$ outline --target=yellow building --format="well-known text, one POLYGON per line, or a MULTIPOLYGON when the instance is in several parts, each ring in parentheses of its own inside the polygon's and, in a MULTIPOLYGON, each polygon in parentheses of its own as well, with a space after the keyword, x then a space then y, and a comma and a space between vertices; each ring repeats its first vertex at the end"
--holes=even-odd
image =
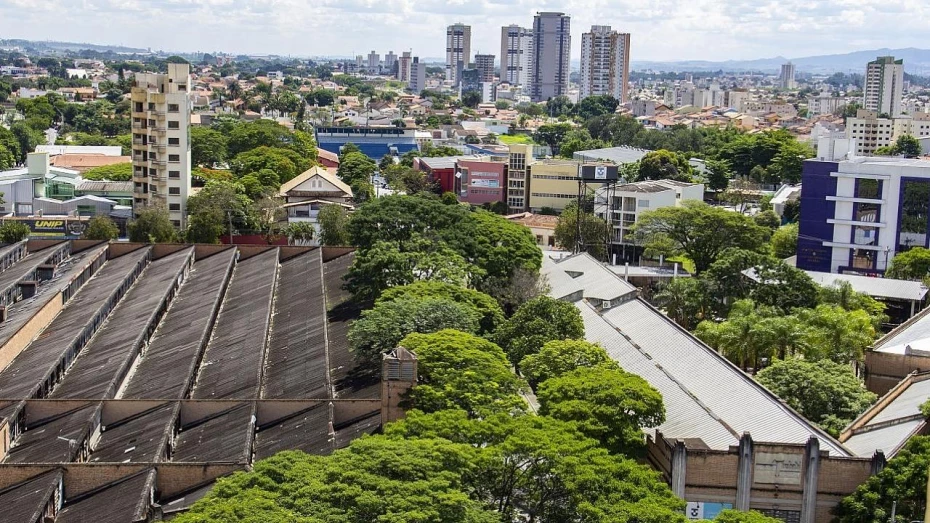
MULTIPOLYGON (((547 207, 560 211, 564 209, 568 203, 577 199, 579 188, 579 180, 582 163, 574 160, 552 159, 547 159, 529 165, 530 184, 528 208, 534 212, 539 212, 542 208, 547 207)), ((587 194, 593 197, 595 191, 604 185, 588 183, 585 188, 587 194)))

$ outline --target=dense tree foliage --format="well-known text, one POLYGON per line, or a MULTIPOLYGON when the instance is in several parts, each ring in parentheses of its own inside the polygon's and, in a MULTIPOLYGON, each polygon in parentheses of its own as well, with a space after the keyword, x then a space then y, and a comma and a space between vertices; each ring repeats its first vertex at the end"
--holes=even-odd
POLYGON ((573 304, 544 296, 540 296, 525 303, 508 319, 503 323, 494 336, 495 341, 503 348, 512 363, 517 365, 527 356, 538 353, 546 343, 555 340, 582 339, 584 335, 584 326, 580 313, 573 304))
POLYGON ((890 521, 892 505, 896 503, 896 516, 895 523, 903 523, 922 520, 925 514, 928 472, 930 465, 930 436, 915 436, 910 439, 901 451, 889 461, 886 467, 876 475, 872 476, 851 495, 843 499, 834 512, 839 523, 869 523, 890 521))
POLYGON ((554 233, 556 243, 564 249, 571 250, 580 245, 582 251, 588 253, 600 261, 606 257, 606 248, 609 236, 610 226, 606 221, 585 210, 579 213, 577 202, 571 201, 560 214, 554 233))
POLYGON ((828 360, 812 361, 792 358, 785 360, 779 360, 756 375, 758 381, 785 401, 808 419, 818 424, 836 437, 851 422, 874 402, 878 396, 867 390, 848 364, 835 363, 828 360))
POLYGON ((228 146, 228 140, 226 135, 217 130, 200 126, 193 126, 190 128, 191 150, 191 161, 194 166, 205 166, 212 167, 213 165, 225 162, 227 158, 228 146))
POLYGON ((603 348, 596 344, 581 340, 556 340, 545 343, 538 353, 528 355, 521 360, 520 365, 521 372, 531 386, 535 387, 548 379, 558 377, 582 367, 594 367, 602 365, 615 365, 614 362, 603 348))
POLYGON ((133 167, 131 162, 121 163, 97 167, 89 169, 81 175, 83 179, 92 180, 128 181, 132 180, 132 175, 133 167))
POLYGON ((681 153, 677 153, 662 149, 663 150, 653 151, 645 154, 639 162, 638 167, 637 181, 669 179, 684 182, 692 182, 692 169, 686 156, 681 153))
POLYGON ((176 242, 178 239, 177 232, 172 224, 167 209, 160 207, 149 207, 141 211, 138 216, 129 222, 127 227, 128 231, 129 240, 133 242, 152 243, 165 243, 176 242))
POLYGON ((350 243, 347 228, 349 217, 347 210, 343 206, 335 204, 328 204, 321 207, 318 213, 317 218, 320 228, 320 244, 328 246, 348 246, 350 243))
POLYGON ((82 239, 95 240, 113 240, 118 238, 119 234, 119 230, 116 224, 108 216, 102 215, 96 215, 89 220, 87 226, 82 235, 82 239))
POLYGON ((893 258, 886 272, 886 277, 899 279, 916 280, 920 281, 930 276, 930 250, 923 247, 914 247, 906 251, 897 253, 893 258))
POLYGON ((186 237, 187 241, 195 243, 218 243, 220 236, 232 232, 251 232, 256 229, 256 217, 252 200, 246 195, 241 184, 222 181, 210 181, 196 194, 188 198, 187 209, 190 217, 186 237), (229 231, 230 225, 235 230, 229 231))
POLYGON ((796 254, 799 231, 799 227, 797 223, 792 223, 779 228, 772 234, 771 241, 772 249, 774 256, 780 259, 788 258, 796 254))
POLYGON ((473 309, 479 316, 479 334, 492 334, 504 320, 504 316, 500 306, 491 296, 478 291, 447 283, 431 281, 422 281, 408 285, 390 288, 384 292, 378 300, 378 304, 403 299, 426 299, 433 298, 450 300, 473 309))
POLYGON ((407 406, 429 412, 453 409, 463 410, 471 416, 484 418, 495 413, 512 413, 524 411, 527 405, 519 393, 526 384, 512 372, 502 349, 495 344, 477 336, 456 330, 441 330, 430 334, 410 334, 401 341, 400 345, 416 354, 418 362, 418 385, 408 393, 407 406))
POLYGON ((540 405, 540 413, 565 421, 575 422, 582 433, 599 441, 605 448, 614 453, 630 455, 638 454, 644 451, 645 443, 643 428, 659 426, 666 418, 661 394, 642 378, 622 370, 616 365, 603 364, 593 367, 582 367, 542 382, 537 389, 537 395, 540 405))
POLYGON ((701 272, 707 269, 725 248, 736 247, 756 251, 763 249, 770 235, 768 230, 758 225, 749 217, 717 207, 713 207, 699 201, 689 201, 680 206, 663 208, 641 214, 635 228, 638 239, 642 237, 644 245, 670 239, 675 252, 683 254, 693 261, 697 271, 701 272))

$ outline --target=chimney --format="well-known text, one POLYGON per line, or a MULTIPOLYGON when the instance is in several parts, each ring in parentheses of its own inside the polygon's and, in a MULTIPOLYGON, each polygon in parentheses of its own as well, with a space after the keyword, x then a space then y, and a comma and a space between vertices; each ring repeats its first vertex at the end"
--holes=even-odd
POLYGON ((385 424, 403 418, 405 414, 400 404, 405 394, 417 384, 417 360, 415 355, 402 347, 398 347, 383 356, 382 365, 381 398, 382 405, 381 410, 381 423, 385 424))

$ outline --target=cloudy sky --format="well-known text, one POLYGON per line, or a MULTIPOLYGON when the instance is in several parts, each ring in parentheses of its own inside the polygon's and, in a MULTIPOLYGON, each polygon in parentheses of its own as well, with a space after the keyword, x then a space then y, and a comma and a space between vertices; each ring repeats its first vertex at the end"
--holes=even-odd
POLYGON ((923 0, 578 0, 560 1, 547 0, 297 0, 0 0, 0 38, 76 41, 178 51, 223 51, 235 53, 295 55, 299 56, 367 54, 372 48, 380 52, 410 50, 422 57, 444 57, 444 26, 460 21, 473 26, 472 50, 499 55, 501 26, 515 23, 530 27, 535 11, 562 11, 572 16, 573 58, 579 57, 580 34, 596 22, 632 34, 632 60, 745 59, 784 56, 789 58, 888 47, 929 47, 926 28, 930 26, 930 2, 923 0))

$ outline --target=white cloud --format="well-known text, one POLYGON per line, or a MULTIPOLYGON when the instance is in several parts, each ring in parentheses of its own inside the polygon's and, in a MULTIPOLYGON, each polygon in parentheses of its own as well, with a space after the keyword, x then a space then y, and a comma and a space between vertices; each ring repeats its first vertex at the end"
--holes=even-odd
POLYGON ((408 50, 424 57, 443 57, 445 25, 460 21, 473 25, 473 50, 498 54, 500 27, 513 23, 530 26, 535 11, 563 11, 572 16, 573 56, 578 58, 581 33, 594 24, 607 24, 632 34, 632 59, 641 60, 705 59, 709 60, 754 58, 780 55, 789 57, 846 52, 865 48, 926 46, 925 29, 930 23, 930 3, 925 0, 820 0, 660 0, 646 3, 639 0, 407 0, 319 0, 309 3, 299 0, 45 0, 0 0, 0 25, 4 37, 107 43, 176 51, 226 51, 240 53, 274 53, 288 55, 346 55, 408 50))

